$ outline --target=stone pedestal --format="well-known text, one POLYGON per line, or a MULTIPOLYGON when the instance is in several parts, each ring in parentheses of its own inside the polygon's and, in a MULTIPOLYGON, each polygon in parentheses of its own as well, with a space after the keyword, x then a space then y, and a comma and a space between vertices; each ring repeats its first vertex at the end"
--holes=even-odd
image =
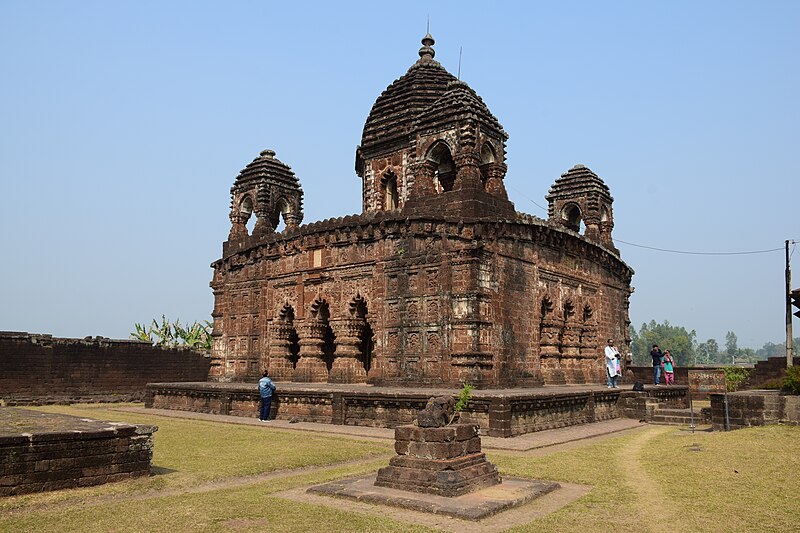
POLYGON ((489 462, 481 451, 481 442, 478 433, 478 426, 473 424, 454 424, 442 427, 419 427, 412 425, 399 426, 395 430, 395 448, 398 455, 390 459, 390 466, 379 469, 375 485, 403 490, 451 497, 460 496, 501 482, 500 476, 495 466, 489 462))

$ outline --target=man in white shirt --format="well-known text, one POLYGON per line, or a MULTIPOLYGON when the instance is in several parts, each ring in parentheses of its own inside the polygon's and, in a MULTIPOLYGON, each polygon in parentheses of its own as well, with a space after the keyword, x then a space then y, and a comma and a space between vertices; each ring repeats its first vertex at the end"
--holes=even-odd
POLYGON ((607 384, 608 388, 617 388, 617 381, 619 374, 619 364, 620 354, 618 350, 614 345, 613 339, 609 339, 608 344, 605 348, 605 352, 607 372, 607 384))

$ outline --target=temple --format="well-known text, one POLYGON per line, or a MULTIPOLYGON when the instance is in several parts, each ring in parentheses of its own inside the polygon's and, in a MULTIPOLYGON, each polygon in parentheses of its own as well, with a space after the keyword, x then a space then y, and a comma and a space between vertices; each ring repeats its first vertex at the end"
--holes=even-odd
POLYGON ((355 156, 355 171, 362 184, 363 213, 303 225, 303 191, 297 176, 268 149, 242 170, 231 189, 230 233, 221 258, 213 263, 213 341, 211 381, 251 381, 266 368, 274 380, 313 383, 363 383, 425 387, 454 387, 466 382, 482 388, 508 388, 558 384, 598 383, 605 380, 603 345, 611 337, 622 347, 629 343, 628 307, 633 270, 621 260, 613 241, 613 200, 607 185, 584 165, 576 165, 556 179, 549 190, 547 220, 517 212, 505 191, 507 133, 479 96, 434 59, 434 39, 426 34, 416 62, 378 97, 368 115, 355 156))

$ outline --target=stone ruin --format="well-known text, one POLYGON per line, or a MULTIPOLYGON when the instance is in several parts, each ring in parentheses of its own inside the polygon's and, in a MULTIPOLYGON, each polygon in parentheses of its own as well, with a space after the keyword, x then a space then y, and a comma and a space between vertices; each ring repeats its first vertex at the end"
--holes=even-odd
POLYGON ((633 272, 621 259, 613 241, 613 199, 605 182, 584 165, 575 165, 552 183, 547 196, 548 214, 546 220, 518 212, 505 191, 507 133, 478 94, 435 60, 434 39, 426 34, 416 62, 377 98, 368 116, 355 155, 355 172, 361 181, 363 213, 303 225, 303 191, 297 175, 270 150, 265 150, 240 172, 231 190, 230 231, 220 259, 213 263, 213 350, 209 378, 213 381, 245 381, 257 379, 265 368, 275 380, 308 383, 369 383, 373 385, 453 388, 466 381, 480 388, 505 388, 602 382, 605 378, 603 340, 614 337, 621 348, 629 342, 628 306, 633 272))
POLYGON ((501 479, 496 467, 489 462, 481 451, 481 442, 478 425, 465 423, 448 424, 452 418, 455 403, 452 397, 430 398, 426 408, 418 414, 418 425, 406 425, 395 427, 395 448, 397 455, 390 460, 390 466, 379 469, 375 485, 403 490, 433 494, 450 497, 458 496, 500 483, 501 479))
POLYGON ((371 475, 352 477, 310 487, 307 492, 320 495, 338 497, 470 520, 479 520, 511 508, 519 506, 559 489, 561 484, 551 481, 511 478, 502 481, 496 467, 489 462, 481 450, 481 441, 476 424, 452 423, 455 402, 452 397, 430 398, 426 407, 418 414, 417 424, 395 427, 395 447, 398 454, 390 460, 390 465, 371 475))

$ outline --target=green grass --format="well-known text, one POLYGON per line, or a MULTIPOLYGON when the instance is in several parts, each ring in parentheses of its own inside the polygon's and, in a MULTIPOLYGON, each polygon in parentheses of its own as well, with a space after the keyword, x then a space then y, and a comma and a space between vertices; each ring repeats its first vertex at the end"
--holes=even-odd
MULTIPOLYGON (((116 412, 105 407, 55 407, 48 410, 97 418, 159 425, 153 464, 165 473, 145 479, 90 488, 0 499, 0 531, 84 531, 88 532, 169 531, 386 531, 411 532, 431 530, 390 519, 379 512, 373 515, 330 506, 294 502, 273 496, 276 492, 370 472, 388 463, 392 445, 276 429, 268 426, 244 426, 116 412), (282 476, 269 480, 245 476, 274 471, 282 476), (194 492, 195 487, 213 481, 220 483, 194 492), (301 467, 321 467, 325 469, 296 470, 301 467)), ((488 455, 505 476, 546 479, 592 486, 587 495, 553 513, 525 525, 510 527, 513 532, 632 531, 797 531, 797 510, 800 505, 800 456, 795 449, 800 439, 800 427, 774 426, 721 433, 690 433, 669 427, 649 426, 623 436, 579 443, 570 449, 539 457, 507 452, 493 452, 488 455)))

